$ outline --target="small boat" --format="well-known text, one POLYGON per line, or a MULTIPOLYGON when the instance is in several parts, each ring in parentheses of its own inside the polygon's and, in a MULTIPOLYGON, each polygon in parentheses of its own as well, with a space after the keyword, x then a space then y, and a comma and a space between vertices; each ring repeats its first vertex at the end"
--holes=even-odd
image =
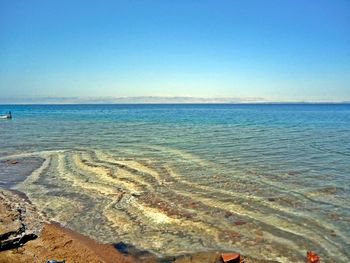
POLYGON ((0 115, 0 119, 12 119, 12 115, 10 110, 9 112, 3 115, 0 115))

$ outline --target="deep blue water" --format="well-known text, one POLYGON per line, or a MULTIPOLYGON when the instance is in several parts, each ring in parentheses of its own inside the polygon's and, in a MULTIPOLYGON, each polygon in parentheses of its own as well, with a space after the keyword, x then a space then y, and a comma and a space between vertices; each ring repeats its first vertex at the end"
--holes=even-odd
MULTIPOLYGON (((0 120, 0 152, 3 168, 0 172, 0 186, 14 187, 24 176, 10 180, 9 173, 29 174, 39 166, 45 151, 86 152, 101 151, 117 158, 139 160, 152 163, 155 170, 170 166, 178 181, 185 180, 184 184, 178 184, 179 192, 187 191, 197 197, 209 206, 210 202, 197 192, 205 189, 223 210, 228 197, 219 195, 227 192, 214 193, 217 189, 241 195, 242 200, 235 205, 241 215, 256 219, 256 224, 266 233, 266 239, 281 245, 282 241, 275 237, 286 238, 279 231, 288 231, 306 238, 301 244, 297 237, 291 237, 295 250, 300 252, 309 239, 311 248, 328 248, 324 254, 326 258, 332 254, 339 256, 339 262, 345 262, 349 259, 350 243, 350 147, 350 104, 240 104, 156 105, 0 105, 0 113, 12 110, 13 120, 0 120), (29 164, 16 167, 8 166, 4 161, 11 158, 24 158, 22 162, 29 164), (313 220, 309 228, 302 223, 305 218, 313 220), (277 225, 282 224, 278 230, 270 229, 265 224, 277 225), (194 188, 184 188, 185 184, 193 184, 194 188), (308 231, 312 229, 316 233, 314 237, 308 231), (322 232, 328 238, 319 238, 322 232), (25 159, 23 154, 33 159, 25 159), (270 217, 269 223, 264 219, 270 217)), ((202 246, 205 248, 217 248, 214 242, 202 246)), ((70 224, 80 230, 77 221, 70 224)), ((137 244, 137 240, 127 237, 132 242, 137 244)), ((170 254, 173 247, 168 243, 170 254)), ((146 248, 156 251, 155 246, 146 248)), ((201 249, 199 244, 193 250, 201 249)), ((146 246, 141 242, 138 246, 146 246)))

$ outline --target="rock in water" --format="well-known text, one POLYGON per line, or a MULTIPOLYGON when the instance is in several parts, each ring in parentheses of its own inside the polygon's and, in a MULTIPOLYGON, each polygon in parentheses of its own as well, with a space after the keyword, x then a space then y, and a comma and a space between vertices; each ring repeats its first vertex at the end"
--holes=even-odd
POLYGON ((23 198, 11 191, 0 189, 0 251, 9 249, 21 246, 28 241, 36 238, 42 229, 45 221, 43 216, 37 211, 33 205, 23 198))

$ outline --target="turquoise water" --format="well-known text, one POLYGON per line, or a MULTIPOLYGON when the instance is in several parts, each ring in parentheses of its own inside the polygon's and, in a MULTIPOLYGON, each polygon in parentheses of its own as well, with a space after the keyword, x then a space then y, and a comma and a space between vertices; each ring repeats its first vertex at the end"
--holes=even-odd
POLYGON ((298 105, 275 105, 29 105, 0 105, 0 112, 12 111, 14 120, 0 120, 0 186, 20 189, 47 215, 65 225, 104 242, 128 242, 161 255, 173 255, 211 249, 224 249, 237 251, 254 256, 284 262, 302 262, 307 250, 316 250, 327 263, 336 258, 336 262, 350 262, 350 105, 298 105), (18 164, 8 164, 9 159, 17 160, 18 164))

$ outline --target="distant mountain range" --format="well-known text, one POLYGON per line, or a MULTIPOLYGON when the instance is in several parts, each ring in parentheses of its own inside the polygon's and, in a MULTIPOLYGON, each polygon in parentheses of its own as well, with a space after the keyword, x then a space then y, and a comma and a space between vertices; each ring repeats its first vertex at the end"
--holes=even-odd
POLYGON ((350 103, 350 101, 270 101, 263 98, 246 98, 224 97, 173 97, 151 96, 139 96, 135 97, 52 97, 30 98, 0 98, 0 104, 129 104, 127 103, 134 104, 174 104, 178 103, 180 104, 201 103, 205 104, 216 103, 223 103, 221 104, 230 103, 350 103))

